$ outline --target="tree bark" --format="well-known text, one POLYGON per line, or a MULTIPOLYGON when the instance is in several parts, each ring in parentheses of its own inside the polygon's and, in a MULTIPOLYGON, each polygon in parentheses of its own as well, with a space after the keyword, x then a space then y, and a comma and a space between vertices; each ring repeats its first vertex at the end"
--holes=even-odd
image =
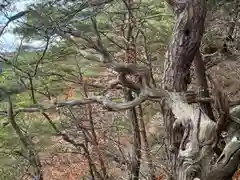
MULTIPOLYGON (((131 159, 132 157, 131 170, 131 175, 130 179, 133 180, 138 180, 140 175, 141 157, 142 157, 141 148, 141 138, 140 131, 137 114, 135 106, 134 108, 131 108, 128 112, 128 116, 132 123, 132 128, 134 137, 133 138, 133 153, 131 159)), ((131 90, 127 90, 126 95, 128 101, 132 101, 133 99, 132 92, 131 90)))
MULTIPOLYGON (((206 0, 186 0, 184 1, 169 1, 169 5, 170 4, 175 14, 176 18, 176 22, 173 30, 173 34, 166 54, 166 58, 164 66, 163 88, 169 91, 176 92, 183 92, 187 90, 188 85, 191 81, 190 72, 190 67, 192 63, 197 51, 199 48, 204 28, 204 22, 206 14, 206 0)), ((180 128, 174 129, 173 126, 175 122, 175 118, 171 109, 163 102, 163 115, 166 128, 167 132, 167 142, 168 152, 171 169, 173 177, 171 178, 181 180, 186 179, 190 179, 188 170, 186 169, 190 167, 183 164, 186 162, 188 164, 189 160, 184 159, 188 157, 182 157, 180 152, 187 148, 185 144, 184 139, 188 139, 191 143, 190 137, 184 137, 183 131, 185 135, 189 135, 189 131, 193 131, 190 126, 190 124, 186 123, 189 128, 185 127, 185 129, 180 128), (183 149, 179 146, 181 145, 183 149)), ((192 163, 196 157, 194 157, 195 152, 192 152, 195 150, 190 150, 188 153, 192 155, 191 159, 192 163)), ((197 114, 197 110, 193 112, 197 114)), ((199 116, 201 113, 199 110, 199 116)), ((201 119, 200 117, 197 118, 201 119)), ((192 140, 195 141, 196 139, 192 140)))
MULTIPOLYGON (((209 97, 209 94, 207 81, 205 71, 206 71, 202 57, 200 50, 198 49, 195 55, 194 60, 195 70, 195 74, 197 79, 197 83, 199 87, 200 91, 200 93, 199 93, 201 97, 209 97)), ((211 105, 211 103, 209 102, 205 103, 201 103, 201 106, 202 108, 206 113, 209 117, 210 119, 215 120, 211 105)))
POLYGON ((139 121, 140 121, 139 123, 141 136, 142 138, 142 142, 143 150, 145 153, 146 158, 149 169, 149 179, 152 180, 156 180, 155 171, 153 163, 152 158, 150 151, 149 144, 147 137, 147 135, 144 121, 143 116, 143 110, 141 105, 139 105, 139 117, 140 115, 139 121))
POLYGON ((12 101, 10 96, 9 95, 8 114, 8 119, 14 130, 18 136, 23 146, 24 153, 22 154, 26 154, 25 158, 26 157, 30 164, 33 168, 32 176, 37 179, 39 180, 43 180, 43 175, 42 166, 39 155, 34 146, 34 144, 30 138, 23 134, 22 130, 21 129, 18 125, 15 119, 15 117, 13 111, 13 106, 12 101))

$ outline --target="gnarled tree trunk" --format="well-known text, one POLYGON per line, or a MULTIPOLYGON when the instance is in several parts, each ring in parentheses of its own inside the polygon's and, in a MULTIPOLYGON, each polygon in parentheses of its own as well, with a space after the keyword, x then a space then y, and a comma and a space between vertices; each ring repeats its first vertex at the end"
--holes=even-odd
MULTIPOLYGON (((169 91, 176 92, 183 92, 187 91, 187 85, 191 82, 190 71, 190 67, 194 59, 196 53, 199 49, 204 28, 204 22, 206 14, 206 0, 184 0, 182 1, 173 1, 169 2, 176 16, 176 20, 171 41, 166 55, 165 68, 163 82, 163 88, 169 91)), ((204 173, 199 170, 197 165, 192 165, 194 161, 198 158, 198 154, 201 150, 199 142, 199 135, 200 130, 199 127, 203 120, 201 119, 206 118, 206 123, 209 123, 210 130, 214 125, 205 113, 201 111, 198 106, 189 106, 186 104, 174 104, 180 110, 185 107, 182 111, 182 113, 187 113, 181 117, 177 117, 173 110, 165 106, 163 113, 164 113, 165 124, 167 132, 167 145, 169 148, 169 155, 174 179, 191 179, 188 174, 189 173, 197 172, 199 177, 204 177, 204 173), (178 120, 180 125, 184 127, 182 130, 177 124, 178 120)))
POLYGON ((200 68, 201 61, 199 49, 204 28, 204 22, 206 14, 206 0, 190 0, 174 1, 168 1, 176 16, 176 20, 171 41, 166 55, 165 68, 163 80, 163 89, 167 90, 168 95, 162 103, 163 113, 166 129, 166 142, 168 149, 169 164, 171 168, 172 175, 172 179, 183 180, 190 180, 195 179, 207 180, 214 179, 222 180, 231 178, 240 160, 240 133, 238 132, 233 135, 232 140, 228 142, 213 168, 211 162, 214 155, 213 149, 217 142, 219 134, 218 132, 220 125, 213 120, 213 113, 209 113, 210 105, 204 107, 197 103, 193 104, 188 104, 184 99, 180 92, 186 92, 188 85, 191 81, 190 72, 190 67, 194 59, 196 67, 195 73, 197 73, 199 84, 205 92, 203 95, 207 95, 206 90, 207 87, 204 67, 200 68))

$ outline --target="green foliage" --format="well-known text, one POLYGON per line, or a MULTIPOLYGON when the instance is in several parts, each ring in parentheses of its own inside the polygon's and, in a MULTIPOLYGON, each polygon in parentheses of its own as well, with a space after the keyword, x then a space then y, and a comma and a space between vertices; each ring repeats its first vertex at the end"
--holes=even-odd
MULTIPOLYGON (((0 129, 0 160, 1 164, 0 169, 0 179, 3 180, 9 180, 14 179, 17 177, 21 177, 22 173, 27 164, 27 163, 23 158, 13 153, 20 149, 20 141, 18 137, 13 130, 11 126, 8 126, 4 128, 2 126, 0 129)), ((1 121, 3 120, 2 118, 1 121)))
POLYGON ((0 159, 1 163, 0 172, 0 179, 3 180, 12 180, 17 178, 15 177, 20 177, 24 175, 22 173, 26 171, 26 166, 27 168, 28 164, 23 158, 19 158, 18 156, 12 156, 12 153, 10 153, 6 155, 1 155, 2 153, 0 152, 0 159))
MULTIPOLYGON (((80 78, 80 74, 85 77, 97 77, 103 70, 96 61, 102 58, 99 53, 88 47, 89 44, 81 38, 73 38, 79 47, 77 47, 62 37, 55 44, 51 43, 53 39, 61 35, 56 31, 64 29, 69 26, 79 30, 85 36, 89 37, 96 43, 96 34, 90 17, 96 17, 98 26, 104 46, 118 59, 118 54, 123 50, 109 39, 110 38, 120 46, 126 47, 126 37, 123 38, 119 30, 119 26, 127 20, 125 18, 128 12, 123 1, 115 1, 109 5, 97 9, 88 6, 87 1, 61 1, 49 0, 47 1, 40 1, 33 5, 29 6, 30 12, 26 17, 26 23, 14 29, 14 33, 24 37, 24 42, 35 39, 45 41, 50 36, 50 45, 46 52, 40 51, 29 52, 20 47, 18 54, 8 57, 8 61, 4 72, 0 77, 1 88, 11 95, 15 109, 31 106, 34 103, 31 91, 33 89, 35 100, 40 104, 50 96, 56 97, 61 96, 67 84, 75 83, 80 78)), ((138 48, 143 50, 146 42, 146 47, 153 57, 159 57, 157 51, 166 45, 169 39, 171 33, 174 20, 172 14, 165 1, 151 0, 139 0, 140 5, 133 12, 136 19, 136 27, 133 32, 133 36, 138 36, 136 41, 138 48), (142 29, 140 34, 138 29, 142 29)), ((10 125, 0 128, 0 160, 1 164, 0 171, 0 179, 13 179, 20 177, 28 163, 20 156, 14 155, 13 150, 21 150, 22 145, 18 137, 10 125), (8 154, 1 153, 8 152, 8 154)), ((50 137, 55 133, 49 124, 40 113, 20 113, 16 118, 17 123, 25 135, 34 139, 37 151, 42 151, 51 144, 50 137)), ((129 133, 131 122, 122 118, 113 122, 120 129, 121 133, 129 133)), ((7 102, 1 101, 0 106, 1 110, 6 110, 7 102)), ((78 89, 76 97, 81 98, 81 94, 78 89)), ((60 122, 54 121, 55 124, 61 129, 60 122)), ((6 98, 5 93, 0 93, 2 99, 6 98)), ((0 124, 7 121, 3 117, 0 124)), ((126 22, 125 30, 126 35, 128 26, 126 22)))

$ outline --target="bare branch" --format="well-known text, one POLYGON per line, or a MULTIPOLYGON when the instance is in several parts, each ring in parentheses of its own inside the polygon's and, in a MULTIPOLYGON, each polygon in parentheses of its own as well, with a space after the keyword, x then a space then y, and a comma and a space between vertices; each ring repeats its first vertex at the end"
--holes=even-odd
POLYGON ((104 46, 102 42, 101 36, 99 31, 98 29, 97 22, 95 17, 93 17, 91 18, 94 30, 97 36, 97 44, 99 48, 99 50, 98 51, 103 55, 105 63, 110 62, 114 61, 113 60, 112 56, 107 50, 104 46))
POLYGON ((48 49, 49 45, 50 38, 48 36, 47 41, 47 42, 42 54, 38 61, 37 61, 34 72, 32 76, 32 77, 36 76, 38 69, 39 64, 40 64, 44 57, 48 49))
MULTIPOLYGON (((55 109, 59 107, 70 106, 76 106, 89 104, 93 103, 97 103, 101 104, 107 108, 112 111, 117 111, 126 110, 134 107, 140 104, 146 100, 148 99, 148 98, 147 94, 145 94, 141 93, 139 96, 132 101, 121 103, 116 103, 112 101, 105 97, 101 96, 97 96, 83 99, 84 100, 77 100, 67 101, 55 103, 55 105, 51 105, 50 107, 45 107, 41 105, 37 104, 33 105, 35 107, 32 107, 20 108, 14 111, 13 114, 14 118, 17 114, 24 112, 22 113, 26 113, 43 112, 48 111, 52 109, 55 109)), ((1 110, 0 115, 7 115, 7 113, 6 111, 2 111, 1 110)))
POLYGON ((2 62, 13 67, 21 72, 22 72, 27 75, 30 74, 28 72, 22 69, 13 63, 8 59, 0 55, 0 62, 2 62))
POLYGON ((127 102, 123 103, 116 103, 104 97, 100 96, 92 97, 87 99, 89 100, 85 101, 82 101, 76 100, 65 102, 60 102, 56 104, 59 106, 65 106, 67 105, 72 106, 85 104, 94 103, 94 102, 99 103, 103 105, 109 109, 109 110, 116 111, 126 110, 134 107, 145 101, 148 98, 147 95, 143 94, 140 94, 139 97, 136 98, 132 101, 127 102))
POLYGON ((0 33, 0 37, 2 35, 6 27, 13 21, 18 19, 22 17, 28 13, 30 12, 26 10, 27 11, 22 11, 14 15, 7 19, 10 19, 8 21, 1 30, 0 33))

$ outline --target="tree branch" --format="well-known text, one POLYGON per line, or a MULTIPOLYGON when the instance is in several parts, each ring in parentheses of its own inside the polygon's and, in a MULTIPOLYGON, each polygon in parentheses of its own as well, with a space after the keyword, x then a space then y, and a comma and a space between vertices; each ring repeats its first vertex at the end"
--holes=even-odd
POLYGON ((221 155, 218 159, 212 172, 208 174, 207 180, 226 180, 227 178, 231 179, 235 171, 236 171, 240 161, 240 131, 239 131, 235 133, 231 140, 225 147, 221 155))
POLYGON ((0 32, 0 36, 1 36, 8 25, 13 21, 18 19, 22 17, 28 13, 30 12, 27 10, 26 11, 22 11, 8 18, 9 19, 7 23, 4 25, 0 32))

